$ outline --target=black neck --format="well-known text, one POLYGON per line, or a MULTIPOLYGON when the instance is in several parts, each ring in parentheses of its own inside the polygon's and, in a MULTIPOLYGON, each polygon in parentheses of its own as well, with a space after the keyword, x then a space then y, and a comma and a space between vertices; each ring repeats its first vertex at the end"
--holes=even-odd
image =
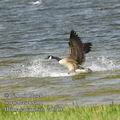
POLYGON ((57 59, 55 60, 60 61, 61 59, 61 58, 53 56, 52 55, 52 59, 57 59))

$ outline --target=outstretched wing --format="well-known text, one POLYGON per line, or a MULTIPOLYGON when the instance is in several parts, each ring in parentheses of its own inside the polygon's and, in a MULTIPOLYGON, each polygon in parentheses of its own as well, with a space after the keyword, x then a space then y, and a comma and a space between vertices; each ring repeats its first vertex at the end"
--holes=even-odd
POLYGON ((91 51, 92 43, 90 42, 86 43, 83 43, 83 48, 85 53, 89 53, 91 51))
POLYGON ((81 65, 83 61, 84 63, 85 57, 84 53, 85 55, 84 46, 81 40, 78 36, 75 31, 72 30, 70 34, 69 44, 70 50, 70 56, 69 57, 77 62, 78 66, 80 63, 81 65))

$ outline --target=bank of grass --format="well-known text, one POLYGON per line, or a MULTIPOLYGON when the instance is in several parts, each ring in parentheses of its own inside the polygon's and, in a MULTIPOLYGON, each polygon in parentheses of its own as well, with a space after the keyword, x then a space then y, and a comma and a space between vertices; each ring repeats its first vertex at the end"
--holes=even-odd
POLYGON ((27 106, 22 107, 22 109, 20 110, 21 107, 20 106, 17 106, 9 105, 1 103, 0 106, 0 120, 120 120, 120 105, 118 104, 103 105, 85 106, 79 107, 81 106, 53 106, 43 105, 31 106, 33 105, 27 106), (32 108, 32 112, 26 110, 26 108, 32 108), (18 108, 13 110, 12 108, 18 108), (38 109, 39 107, 39 111, 37 111, 38 109), (24 112, 22 111, 25 110, 24 112))

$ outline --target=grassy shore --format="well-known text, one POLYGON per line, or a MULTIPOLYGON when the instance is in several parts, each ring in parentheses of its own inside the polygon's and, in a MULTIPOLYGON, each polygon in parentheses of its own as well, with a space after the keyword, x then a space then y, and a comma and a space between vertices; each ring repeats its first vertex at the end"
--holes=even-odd
POLYGON ((118 104, 103 105, 85 106, 80 107, 78 106, 58 106, 38 105, 30 106, 32 105, 26 106, 21 106, 9 105, 1 103, 0 106, 0 120, 120 120, 120 105, 118 104))

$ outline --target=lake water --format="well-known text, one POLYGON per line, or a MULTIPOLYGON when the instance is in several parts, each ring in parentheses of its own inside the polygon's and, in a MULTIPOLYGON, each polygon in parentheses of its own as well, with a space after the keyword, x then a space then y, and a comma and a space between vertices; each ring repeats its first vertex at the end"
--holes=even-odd
POLYGON ((120 0, 37 0, 1 0, 0 3, 0 97, 4 98, 6 94, 10 94, 7 96, 10 98, 14 97, 13 95, 24 97, 39 96, 45 99, 40 103, 71 104, 76 103, 80 105, 87 104, 101 104, 114 102, 116 103, 120 103, 120 0), (75 76, 69 76, 67 69, 60 65, 55 61, 46 60, 45 57, 49 55, 53 55, 61 57, 68 55, 68 47, 69 33, 73 28, 81 38, 83 42, 92 42, 93 44, 92 51, 86 55, 86 61, 83 66, 92 69, 94 73, 75 76), (45 97, 49 97, 48 101, 45 97))

